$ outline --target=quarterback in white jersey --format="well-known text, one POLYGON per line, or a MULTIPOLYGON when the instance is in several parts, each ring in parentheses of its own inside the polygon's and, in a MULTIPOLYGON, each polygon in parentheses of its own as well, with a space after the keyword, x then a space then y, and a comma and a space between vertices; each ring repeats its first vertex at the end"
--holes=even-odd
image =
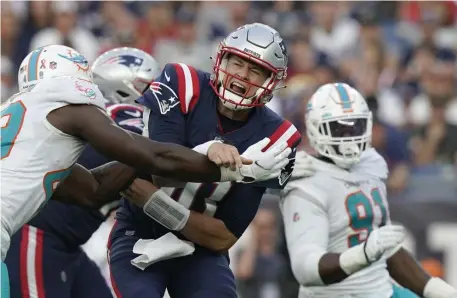
POLYGON ((285 226, 285 231, 293 273, 301 285, 299 297, 328 298, 401 298, 418 297, 413 293, 428 298, 446 298, 457 297, 457 291, 441 279, 429 277, 408 253, 400 246, 405 237, 403 227, 394 225, 390 222, 385 181, 389 175, 386 162, 374 149, 370 148, 372 129, 372 116, 364 99, 359 92, 346 84, 328 84, 319 88, 308 103, 306 117, 307 135, 311 145, 318 155, 315 159, 302 152, 298 153, 294 173, 295 179, 288 184, 281 197, 281 209, 285 226), (312 177, 300 177, 300 161, 306 160, 306 169, 311 158, 316 172, 312 177), (395 279, 403 288, 394 286, 391 278, 395 279))

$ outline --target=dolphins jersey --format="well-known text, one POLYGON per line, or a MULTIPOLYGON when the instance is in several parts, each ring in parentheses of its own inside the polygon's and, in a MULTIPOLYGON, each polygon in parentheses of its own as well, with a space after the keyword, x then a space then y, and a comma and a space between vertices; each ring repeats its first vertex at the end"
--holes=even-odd
MULTIPOLYGON (((282 194, 281 205, 288 248, 292 266, 296 270, 295 266, 304 266, 303 254, 322 253, 341 253, 352 247, 365 241, 372 230, 390 223, 385 183, 388 173, 386 162, 374 149, 370 149, 362 154, 361 161, 348 171, 340 168, 333 164, 316 159, 315 164, 318 170, 312 177, 303 178, 289 182, 282 194)), ((390 298, 392 294, 392 284, 386 266, 386 260, 381 259, 362 270, 353 274, 339 283, 323 286, 301 287, 299 297, 333 298, 340 297, 390 298)))
POLYGON ((23 92, 13 95, 1 108, 1 157, 0 161, 1 181, 1 256, 3 261, 9 246, 10 237, 24 224, 30 220, 52 195, 59 182, 63 180, 70 172, 72 167, 82 152, 86 143, 82 140, 64 133, 56 128, 48 122, 47 115, 52 111, 70 104, 90 104, 104 110, 105 106, 103 97, 97 86, 90 82, 72 77, 61 77, 50 79, 44 79, 37 84, 27 92, 23 92))

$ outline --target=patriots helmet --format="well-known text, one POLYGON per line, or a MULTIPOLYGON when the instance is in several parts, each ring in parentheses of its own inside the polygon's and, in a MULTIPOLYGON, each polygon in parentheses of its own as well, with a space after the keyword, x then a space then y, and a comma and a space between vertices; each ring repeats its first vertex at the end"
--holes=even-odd
POLYGON ((287 74, 288 56, 283 40, 276 30, 266 25, 259 23, 254 23, 240 27, 231 33, 219 44, 213 69, 211 80, 211 85, 218 96, 225 106, 233 110, 245 109, 257 106, 262 106, 269 102, 273 96, 273 92, 279 83, 286 78, 287 74), (256 85, 227 71, 228 60, 231 55, 236 55, 242 58, 258 65, 269 72, 269 77, 260 85, 256 85), (233 84, 233 77, 242 82, 242 92, 234 92, 230 85, 233 84), (247 96, 252 87, 256 92, 251 96, 247 96))
POLYGON ((311 147, 315 150, 322 156, 329 158, 338 166, 347 169, 359 162, 362 152, 371 147, 372 131, 372 113, 369 109, 365 99, 357 90, 346 84, 342 83, 330 83, 322 86, 313 94, 308 103, 305 119, 307 136, 310 142, 311 147))
POLYGON ((99 56, 93 64, 92 69, 95 85, 96 83, 106 99, 113 103, 134 103, 135 100, 142 96, 149 86, 153 79, 160 75, 161 70, 157 61, 152 56, 141 50, 135 48, 125 47, 120 47, 108 51, 99 56))
POLYGON ((35 85, 41 80, 49 78, 54 78, 64 76, 70 76, 92 82, 92 73, 87 59, 75 50, 69 47, 61 45, 46 45, 48 46, 41 47, 29 53, 21 63, 18 73, 18 83, 19 91, 22 92, 27 90, 35 85))

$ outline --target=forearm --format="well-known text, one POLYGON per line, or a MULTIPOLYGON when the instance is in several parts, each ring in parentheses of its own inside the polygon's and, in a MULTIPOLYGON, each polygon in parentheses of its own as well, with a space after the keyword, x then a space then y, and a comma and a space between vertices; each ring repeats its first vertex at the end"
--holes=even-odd
POLYGON ((222 221, 197 212, 191 211, 189 218, 185 226, 180 232, 182 234, 189 240, 197 244, 207 248, 213 251, 222 253, 228 250, 238 239, 230 232, 222 221))
POLYGON ((339 258, 340 260, 340 254, 328 253, 319 253, 312 250, 303 250, 301 254, 295 256, 292 260, 292 269, 296 278, 301 285, 306 286, 318 286, 327 285, 340 282, 349 275, 341 268, 339 258))
POLYGON ((304 248, 301 252, 292 256, 292 269, 299 283, 305 286, 317 286, 328 285, 340 282, 352 274, 363 269, 369 265, 364 255, 362 245, 355 246, 340 254, 336 253, 323 253, 312 248, 311 243, 308 248, 304 248))
POLYGON ((207 156, 203 155, 185 147, 176 144, 155 142, 154 149, 154 156, 148 168, 144 167, 143 169, 150 172, 155 175, 166 177, 173 177, 174 179, 189 182, 200 182, 205 183, 221 181, 221 168, 209 160, 207 156))
POLYGON ((74 204, 82 207, 93 208, 98 208, 92 199, 92 196, 95 192, 98 186, 98 183, 94 176, 86 169, 80 165, 76 164, 72 168, 72 170, 67 178, 63 182, 59 183, 52 196, 51 199, 64 203, 70 204, 74 204))
POLYGON ((51 199, 66 203, 74 204, 84 207, 97 209, 107 203, 119 198, 119 191, 127 187, 135 176, 135 170, 118 162, 111 162, 89 171, 76 163, 70 174, 57 188, 51 199))
POLYGON ((111 162, 93 169, 90 171, 91 173, 97 181, 98 185, 95 191, 92 195, 93 200, 99 204, 100 206, 120 198, 119 192, 127 188, 131 184, 133 180, 137 175, 137 171, 133 168, 124 164, 117 162, 111 162))
POLYGON ((391 277, 395 280, 402 286, 409 289, 417 294, 421 296, 423 292, 425 286, 430 277, 421 267, 409 254, 407 251, 402 248, 398 252, 388 259, 387 264, 387 268, 389 272, 391 277))
POLYGON ((340 254, 328 253, 323 255, 319 261, 318 266, 319 274, 324 284, 328 285, 340 282, 349 276, 341 267, 340 262, 340 254))
POLYGON ((457 295, 457 291, 440 279, 430 277, 410 254, 405 249, 401 248, 399 251, 387 260, 387 268, 391 277, 395 280, 402 286, 412 291, 421 297, 432 298, 442 298, 449 297, 452 295, 457 295))
POLYGON ((77 107, 69 117, 76 114, 85 113, 87 121, 81 121, 81 119, 71 119, 77 124, 72 134, 81 138, 89 143, 99 152, 106 156, 135 168, 143 172, 147 172, 159 176, 166 176, 181 180, 188 182, 216 182, 221 181, 221 170, 205 156, 185 147, 176 144, 155 142, 145 137, 126 131, 119 127, 108 117, 95 108, 91 109, 82 107, 77 107))

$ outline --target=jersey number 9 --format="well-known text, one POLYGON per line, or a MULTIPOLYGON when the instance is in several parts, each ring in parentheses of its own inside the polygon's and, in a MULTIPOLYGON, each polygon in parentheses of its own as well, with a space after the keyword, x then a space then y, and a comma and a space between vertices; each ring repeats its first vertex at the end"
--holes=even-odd
POLYGON ((24 119, 25 118, 26 108, 21 101, 17 101, 8 105, 6 108, 1 111, 1 160, 9 156, 19 133, 21 130, 24 119))

